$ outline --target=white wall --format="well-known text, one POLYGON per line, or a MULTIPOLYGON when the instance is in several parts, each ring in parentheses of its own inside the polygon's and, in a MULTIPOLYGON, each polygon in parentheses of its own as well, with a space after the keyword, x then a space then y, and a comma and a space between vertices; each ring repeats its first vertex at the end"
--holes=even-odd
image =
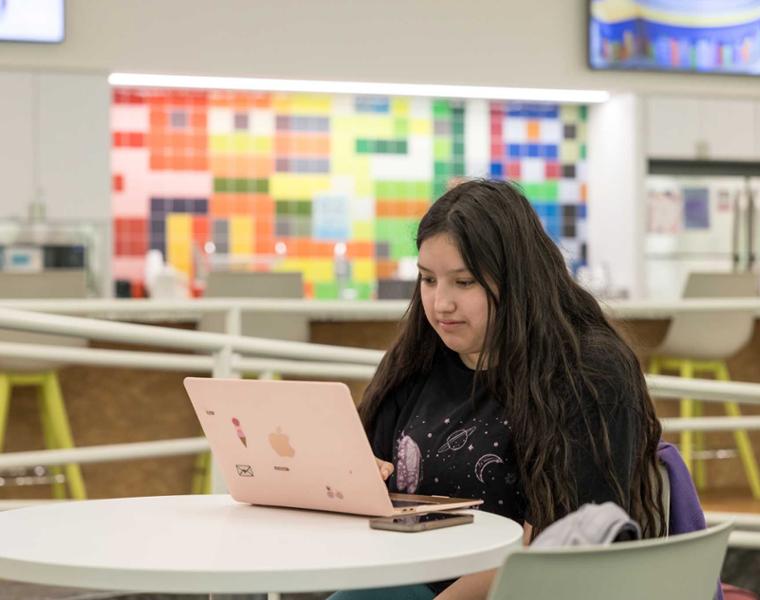
POLYGON ((593 271, 597 269, 608 269, 612 287, 626 289, 632 298, 639 298, 645 293, 643 252, 644 246, 645 203, 644 193, 645 159, 643 148, 643 111, 641 98, 631 94, 614 95, 606 104, 594 106, 590 111, 588 129, 588 233, 589 265, 593 271))
POLYGON ((382 0, 213 0, 67 0, 67 39, 62 45, 1 44, 0 67, 54 70, 161 72, 295 78, 454 83, 610 89, 616 91, 661 91, 751 96, 759 94, 756 78, 639 73, 595 72, 586 67, 586 0, 382 0))

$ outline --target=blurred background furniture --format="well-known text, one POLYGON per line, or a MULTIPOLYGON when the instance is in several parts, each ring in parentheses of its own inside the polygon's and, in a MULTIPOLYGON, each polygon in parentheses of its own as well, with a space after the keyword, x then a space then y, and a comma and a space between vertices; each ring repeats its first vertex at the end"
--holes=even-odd
MULTIPOLYGON (((752 310, 729 310, 716 312, 684 311, 675 314, 662 344, 655 350, 649 366, 649 373, 659 374, 665 371, 675 371, 682 377, 692 378, 699 374, 707 374, 719 380, 730 380, 726 360, 742 348, 750 339, 754 330, 755 315, 752 310)), ((758 280, 755 273, 723 273, 691 272, 687 280, 682 298, 732 298, 757 296, 758 280)), ((704 432, 683 431, 680 435, 680 451, 688 468, 692 471, 698 490, 706 486, 707 476, 704 462, 700 459, 705 457, 704 432)), ((735 443, 750 487, 754 498, 760 499, 760 474, 747 430, 735 430, 734 435, 735 443)), ((680 416, 686 418, 702 416, 703 411, 702 403, 688 398, 682 398, 680 402, 680 416)), ((735 417, 742 415, 739 406, 736 402, 724 402, 724 408, 727 415, 735 417)))
MULTIPOLYGON (((74 442, 57 372, 61 364, 44 361, 34 361, 0 357, 0 451, 2 451, 7 426, 9 409, 13 388, 20 386, 33 386, 37 388, 41 424, 45 447, 50 449, 73 448, 74 442)), ((57 270, 36 273, 0 272, 0 298, 82 298, 86 296, 86 273, 81 270, 57 270)), ((63 467, 51 467, 53 496, 59 499, 66 498, 66 487, 72 499, 86 499, 86 492, 79 464, 68 464, 63 467), (65 485, 61 480, 65 474, 65 485)), ((0 342, 29 343, 56 346, 83 347, 87 345, 87 340, 73 337, 0 329, 0 342)))

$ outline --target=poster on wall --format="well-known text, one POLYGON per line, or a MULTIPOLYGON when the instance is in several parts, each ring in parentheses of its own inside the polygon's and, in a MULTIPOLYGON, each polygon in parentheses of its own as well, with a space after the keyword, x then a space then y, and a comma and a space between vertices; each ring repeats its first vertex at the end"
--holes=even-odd
POLYGON ((590 67, 597 69, 631 69, 756 75, 760 73, 760 0, 588 0, 588 56, 590 67))

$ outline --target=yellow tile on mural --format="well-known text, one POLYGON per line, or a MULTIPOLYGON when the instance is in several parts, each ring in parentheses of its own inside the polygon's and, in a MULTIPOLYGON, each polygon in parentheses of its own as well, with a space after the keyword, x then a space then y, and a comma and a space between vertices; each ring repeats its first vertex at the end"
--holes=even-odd
POLYGON ((351 222, 352 239, 359 241, 370 241, 374 240, 374 227, 372 222, 358 221, 351 222))
POLYGON ((229 250, 232 255, 250 255, 253 251, 254 234, 253 221, 252 217, 247 215, 234 215, 229 218, 229 233, 230 237, 229 246, 229 250))
POLYGON ((293 98, 293 95, 289 94, 275 93, 272 97, 272 107, 275 112, 290 112, 293 98))
POLYGON ((286 259, 277 264, 275 270, 279 272, 305 272, 308 265, 306 260, 300 259, 290 258, 292 259, 286 259))
POLYGON ((579 160, 579 147, 577 142, 564 141, 560 146, 560 158, 562 162, 575 162, 579 160))
POLYGON ((209 144, 210 152, 213 153, 223 153, 233 151, 233 137, 229 134, 217 134, 210 136, 209 144))
POLYGON ((409 100, 406 98, 393 98, 391 101, 391 113, 395 116, 407 116, 409 113, 409 100))
POLYGON ((191 271, 191 250, 192 228, 192 217, 188 214, 175 213, 167 215, 166 224, 166 228, 167 236, 166 240, 167 256, 167 263, 179 271, 184 273, 189 276, 191 271))
POLYGON ((355 193, 357 197, 363 197, 372 196, 374 193, 374 184, 369 175, 368 171, 356 172, 355 189, 355 193))
POLYGON ((416 135, 432 135, 432 127, 430 119, 418 118, 412 118, 410 121, 410 133, 416 135))
POLYGON ((268 136, 253 136, 253 152, 259 154, 271 154, 273 150, 273 138, 268 136))
POLYGON ((579 112, 580 110, 578 105, 562 104, 560 107, 560 116, 561 120, 565 123, 570 123, 575 122, 579 120, 579 112))
POLYGON ((332 108, 332 101, 330 96, 325 94, 295 94, 292 98, 290 109, 291 113, 302 114, 319 114, 330 115, 332 108))
POLYGON ((269 191, 270 195, 276 198, 290 199, 300 199, 311 198, 313 194, 325 191, 330 189, 330 177, 322 175, 298 175, 277 173, 270 176, 269 191))
POLYGON ((332 144, 338 139, 342 139, 335 134, 352 134, 355 128, 355 119, 353 115, 338 115, 336 116, 332 116, 330 123, 330 131, 332 135, 332 144))
POLYGON ((374 260, 370 259, 358 259, 353 261, 352 280, 359 282, 366 282, 368 283, 373 282, 376 277, 376 264, 374 260))
POLYGON ((308 281, 316 283, 322 283, 334 281, 335 277, 335 267, 332 259, 313 259, 307 262, 309 263, 305 272, 305 277, 308 281))
POLYGON ((366 138, 388 138, 393 136, 393 121, 391 117, 379 115, 359 115, 355 117, 355 133, 357 137, 366 138))

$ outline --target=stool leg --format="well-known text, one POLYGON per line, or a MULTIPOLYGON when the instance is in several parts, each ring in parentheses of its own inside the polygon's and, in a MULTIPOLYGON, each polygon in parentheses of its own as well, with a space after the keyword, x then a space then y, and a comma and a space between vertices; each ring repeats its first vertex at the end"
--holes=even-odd
POLYGON ((660 374, 661 368, 659 357, 653 356, 650 360, 648 372, 651 374, 657 375, 660 374))
MULTIPOLYGON (((680 450, 685 464, 690 472, 694 473, 693 458, 693 431, 682 431, 680 435, 680 450)), ((693 417, 694 411, 694 401, 689 398, 682 398, 680 402, 680 418, 689 418, 693 417)), ((680 376, 684 378, 693 378, 693 366, 691 362, 687 360, 683 360, 680 364, 680 376)))
MULTIPOLYGON (((735 430, 734 436, 737 447, 751 491, 754 498, 760 500, 760 473, 750 438, 746 430, 735 430)), ((733 417, 737 417, 741 416, 741 411, 737 402, 726 402, 724 405, 726 414, 733 417)), ((720 369, 718 378, 727 382, 730 378, 726 365, 722 364, 720 369)))
POLYGON ((192 494, 207 494, 211 493, 211 456, 210 452, 204 452, 196 456, 193 472, 192 489, 192 494))
MULTIPOLYGON (((43 393, 45 405, 50 421, 50 426, 54 436, 61 448, 74 448, 72 435, 56 372, 46 373, 43 379, 43 393)), ((86 499, 86 492, 79 464, 68 464, 64 467, 71 498, 76 499, 86 499)))
POLYGON ((7 424, 7 418, 9 410, 10 400, 10 389, 11 389, 9 377, 4 374, 0 374, 0 452, 2 452, 7 424))
MULTIPOLYGON (((704 459, 695 458, 694 471, 695 476, 694 479, 696 488, 699 490, 705 489, 707 483, 706 462, 704 459)), ((697 451, 701 451, 705 450, 705 435, 703 431, 696 431, 694 434, 694 446, 697 451)), ((699 417, 703 416, 703 402, 694 400, 693 403, 693 417, 699 417)))
MULTIPOLYGON (((61 441, 56 438, 51 422, 50 415, 46 405, 44 390, 42 386, 38 386, 38 394, 40 418, 45 447, 48 449, 56 449, 61 448, 61 441)), ((54 480, 52 487, 52 491, 54 499, 66 499, 66 488, 63 482, 57 481, 59 477, 63 472, 61 466, 52 466, 48 469, 54 480)))

